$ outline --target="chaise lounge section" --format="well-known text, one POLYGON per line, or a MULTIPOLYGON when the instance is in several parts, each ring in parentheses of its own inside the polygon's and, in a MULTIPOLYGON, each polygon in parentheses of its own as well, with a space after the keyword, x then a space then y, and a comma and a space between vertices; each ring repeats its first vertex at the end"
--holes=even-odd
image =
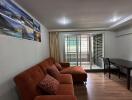
MULTIPOLYGON (((70 63, 60 63, 60 64, 62 68, 60 71, 61 74, 68 74, 72 75, 73 81, 75 84, 78 83, 82 83, 87 81, 87 74, 85 70, 80 66, 70 66, 70 63)), ((40 63, 40 65, 42 69, 43 70, 47 70, 45 69, 51 66, 57 62, 52 58, 50 58, 52 57, 48 58, 40 63)))
POLYGON ((80 67, 82 66, 74 66, 72 67, 65 68, 61 71, 59 72, 62 74, 71 74, 73 79, 73 81, 75 84, 78 83, 82 83, 87 81, 87 73, 80 67))

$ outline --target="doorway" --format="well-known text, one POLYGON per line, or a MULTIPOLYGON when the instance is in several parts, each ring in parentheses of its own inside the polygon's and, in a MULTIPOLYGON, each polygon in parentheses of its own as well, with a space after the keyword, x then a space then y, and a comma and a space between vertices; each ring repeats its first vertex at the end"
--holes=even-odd
POLYGON ((66 62, 70 62, 70 65, 73 66, 81 66, 85 69, 102 69, 102 62, 100 60, 101 57, 103 57, 103 35, 101 34, 94 35, 90 34, 74 34, 70 35, 72 34, 68 35, 70 34, 64 36, 66 37, 64 39, 65 43, 64 41, 65 48, 64 57, 66 62))

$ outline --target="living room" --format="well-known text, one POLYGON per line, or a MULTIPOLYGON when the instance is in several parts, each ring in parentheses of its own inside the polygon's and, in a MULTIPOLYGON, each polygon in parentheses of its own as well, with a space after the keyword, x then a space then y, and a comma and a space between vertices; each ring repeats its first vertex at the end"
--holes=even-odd
MULTIPOLYGON (((64 74, 71 74, 70 79, 72 75, 72 81, 84 81, 80 84, 70 83, 71 88, 73 88, 72 92, 72 96, 62 95, 64 96, 49 98, 51 97, 44 97, 34 98, 34 100, 58 100, 56 99, 65 100, 128 100, 132 100, 131 91, 131 85, 130 81, 131 79, 129 75, 131 70, 132 52, 132 33, 131 35, 132 27, 132 21, 131 0, 79 0, 58 0, 54 1, 48 0, 1 0, 0 3, 0 69, 0 100, 31 100, 29 99, 24 99, 20 96, 25 94, 21 93, 20 85, 13 79, 18 75, 37 65, 42 68, 42 61, 45 67, 45 60, 50 57, 53 57, 57 62, 65 62, 65 64, 60 63, 68 68, 69 65, 68 72, 64 74), (115 67, 111 70, 104 70, 104 63, 102 58, 109 58, 110 65, 115 67), (112 62, 114 58, 122 59, 119 65, 112 62), (126 67, 128 72, 126 74, 126 67), (128 64, 128 67, 124 66, 128 64), (125 64, 122 62, 125 61, 125 64)), ((27 83, 26 81, 22 81, 21 84, 27 83)), ((26 89, 28 92, 28 87, 24 87, 26 92, 26 89)), ((63 71, 64 70, 60 71, 62 75, 63 71)))

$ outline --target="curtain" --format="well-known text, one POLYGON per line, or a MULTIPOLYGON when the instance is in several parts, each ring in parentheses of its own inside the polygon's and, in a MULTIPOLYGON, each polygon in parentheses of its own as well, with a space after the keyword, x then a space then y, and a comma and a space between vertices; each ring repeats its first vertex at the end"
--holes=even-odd
POLYGON ((50 56, 54 58, 55 60, 55 61, 59 62, 60 60, 60 55, 59 42, 59 32, 49 32, 49 43, 50 47, 49 45, 50 49, 50 56))

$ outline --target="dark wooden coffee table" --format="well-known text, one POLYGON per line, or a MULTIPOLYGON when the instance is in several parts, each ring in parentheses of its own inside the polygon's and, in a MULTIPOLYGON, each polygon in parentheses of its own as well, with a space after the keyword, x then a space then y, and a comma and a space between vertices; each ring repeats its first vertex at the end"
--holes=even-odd
MULTIPOLYGON (((130 80, 131 82, 130 77, 130 72, 132 69, 132 61, 124 60, 125 59, 121 59, 115 58, 117 59, 110 58, 109 60, 111 65, 112 64, 115 66, 120 69, 125 69, 127 72, 127 88, 129 91, 130 87, 130 80)), ((110 77, 111 71, 111 67, 109 65, 109 79, 110 77)))

